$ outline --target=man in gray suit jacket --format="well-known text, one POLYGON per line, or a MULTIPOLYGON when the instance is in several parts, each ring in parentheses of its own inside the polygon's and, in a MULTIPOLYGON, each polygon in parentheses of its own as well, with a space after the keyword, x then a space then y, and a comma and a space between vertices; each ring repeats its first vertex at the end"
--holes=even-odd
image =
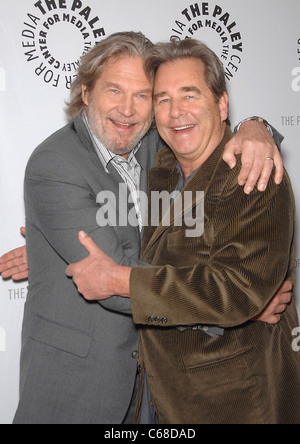
MULTIPOLYGON (((163 146, 156 131, 149 129, 152 122, 152 79, 147 77, 142 63, 151 44, 142 34, 124 33, 109 37, 85 56, 73 87, 69 108, 74 119, 65 127, 46 140, 33 154, 28 164, 25 181, 26 227, 29 270, 29 288, 23 323, 21 365, 20 401, 14 420, 15 424, 47 424, 56 423, 111 424, 132 422, 138 378, 138 334, 131 317, 130 301, 115 297, 100 304, 88 302, 81 296, 73 282, 65 275, 66 266, 88 256, 77 237, 80 230, 86 231, 101 249, 121 265, 139 266, 141 229, 138 198, 125 203, 126 213, 136 214, 136 226, 97 225, 97 216, 100 206, 96 203, 99 192, 112 192, 116 197, 116 216, 124 205, 119 194, 119 184, 125 182, 129 190, 147 190, 147 172, 154 164, 156 153, 163 146)), ((261 123, 255 123, 265 138, 267 131, 261 123)))
MULTIPOLYGON (((122 264, 138 264, 140 253, 140 234, 137 227, 98 227, 96 221, 97 211, 96 196, 100 190, 110 190, 118 197, 118 183, 120 179, 112 168, 111 175, 106 174, 96 153, 83 121, 80 117, 50 138, 31 157, 26 173, 25 188, 27 245, 30 273, 28 299, 25 310, 21 367, 21 399, 15 419, 15 423, 123 423, 133 394, 137 370, 138 346, 137 334, 131 318, 126 314, 127 307, 116 307, 119 313, 106 309, 98 304, 89 304, 81 297, 72 281, 65 276, 66 264, 79 260, 86 256, 85 252, 76 241, 79 229, 85 227, 97 244, 122 264)), ((149 147, 160 146, 156 133, 152 132, 143 141, 137 157, 143 169, 143 175, 147 174, 148 165, 154 163, 155 151, 149 147)))
MULTIPOLYGON (((88 116, 78 117, 43 143, 33 154, 27 166, 25 182, 26 228, 28 259, 30 272, 28 298, 25 310, 22 339, 20 403, 15 417, 14 423, 112 423, 133 422, 133 413, 130 409, 137 375, 138 337, 132 319, 128 314, 129 304, 123 307, 119 298, 105 306, 86 303, 71 280, 65 276, 66 265, 85 257, 86 253, 77 241, 78 231, 84 227, 99 245, 118 262, 125 264, 138 264, 140 253, 140 231, 138 226, 98 226, 96 217, 100 206, 96 203, 98 192, 109 191, 115 194, 118 202, 118 189, 122 179, 112 162, 104 162, 102 156, 107 150, 97 145, 93 135, 98 130, 92 125, 100 118, 90 90, 84 89, 83 94, 88 116)), ((156 153, 162 144, 156 131, 148 131, 152 121, 152 86, 143 69, 136 75, 130 73, 123 87, 121 76, 127 67, 121 58, 119 69, 108 64, 100 77, 107 83, 104 91, 97 91, 97 95, 102 95, 101 104, 112 103, 111 109, 103 111, 103 135, 112 152, 125 155, 126 151, 140 145, 135 155, 135 160, 140 166, 140 188, 146 191, 148 168, 153 165, 156 153), (121 104, 119 98, 115 100, 117 86, 128 88, 128 96, 142 96, 132 101, 143 101, 142 110, 134 111, 135 103, 121 104)), ((135 44, 142 53, 129 60, 133 70, 139 70, 135 63, 142 64, 141 55, 146 52, 149 44, 143 36, 128 36, 121 38, 112 38, 89 55, 90 59, 103 54, 112 58, 117 42, 123 51, 135 44)), ((103 86, 96 83, 92 86, 94 91, 103 86)), ((70 108, 75 109, 73 96, 70 108)))

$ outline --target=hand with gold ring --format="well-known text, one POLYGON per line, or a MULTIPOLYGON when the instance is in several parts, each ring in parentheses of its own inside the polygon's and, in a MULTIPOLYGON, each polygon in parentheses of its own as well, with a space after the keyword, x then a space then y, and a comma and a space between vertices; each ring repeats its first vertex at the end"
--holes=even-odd
POLYGON ((242 154, 242 168, 237 182, 243 187, 246 194, 250 194, 257 184, 258 191, 265 192, 275 166, 276 171, 274 176, 276 185, 282 183, 284 172, 284 165, 279 151, 273 139, 264 124, 254 121, 250 121, 243 124, 238 132, 232 140, 228 143, 224 153, 223 159, 232 169, 236 164, 235 154, 242 154), (270 161, 268 160, 273 160, 273 165, 270 161))

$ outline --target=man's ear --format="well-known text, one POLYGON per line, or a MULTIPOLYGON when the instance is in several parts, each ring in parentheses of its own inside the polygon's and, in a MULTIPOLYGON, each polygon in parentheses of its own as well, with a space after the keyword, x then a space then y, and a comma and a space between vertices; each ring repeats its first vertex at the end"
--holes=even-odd
POLYGON ((221 114, 221 121, 224 122, 228 119, 229 109, 229 101, 228 94, 225 92, 224 92, 219 102, 220 116, 221 114))
POLYGON ((82 85, 82 100, 85 105, 85 106, 89 106, 88 93, 88 87, 86 85, 82 85))

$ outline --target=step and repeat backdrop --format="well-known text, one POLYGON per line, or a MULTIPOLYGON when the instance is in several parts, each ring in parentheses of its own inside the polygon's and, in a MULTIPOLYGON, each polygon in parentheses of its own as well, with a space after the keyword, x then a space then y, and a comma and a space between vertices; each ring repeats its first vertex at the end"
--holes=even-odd
MULTIPOLYGON (((234 124, 248 116, 261 115, 272 123, 285 137, 283 152, 285 163, 293 182, 297 205, 300 201, 299 167, 300 158, 300 0, 253 0, 249 1, 231 0, 217 0, 202 2, 187 0, 129 0, 125 2, 117 0, 0 0, 0 212, 0 254, 25 243, 18 229, 25 223, 23 196, 24 172, 29 156, 38 144, 67 122, 64 111, 70 88, 82 55, 109 34, 119 31, 142 31, 154 42, 174 39, 196 38, 205 42, 218 54, 224 65, 229 87, 231 103, 230 109, 231 119, 234 124)), ((18 401, 19 368, 22 316, 27 294, 27 282, 16 283, 0 280, 0 424, 11 423, 18 401)), ((298 276, 300 267, 300 248, 294 265, 298 276)), ((300 309, 300 293, 297 304, 300 309)), ((296 287, 295 298, 299 295, 296 287)))

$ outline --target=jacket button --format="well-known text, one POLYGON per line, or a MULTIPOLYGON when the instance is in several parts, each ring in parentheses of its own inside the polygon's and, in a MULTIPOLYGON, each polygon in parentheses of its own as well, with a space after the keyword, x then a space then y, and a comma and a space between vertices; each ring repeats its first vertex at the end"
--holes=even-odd
POLYGON ((138 359, 139 357, 139 352, 138 351, 134 351, 132 354, 132 358, 134 359, 138 359))
POLYGON ((154 319, 151 315, 149 318, 148 316, 148 321, 149 323, 153 323, 154 319))
POLYGON ((155 320, 155 323, 159 323, 161 320, 161 318, 159 317, 157 317, 153 320, 155 320))
POLYGON ((167 318, 162 318, 161 322, 163 323, 161 324, 167 324, 168 320, 167 318))

